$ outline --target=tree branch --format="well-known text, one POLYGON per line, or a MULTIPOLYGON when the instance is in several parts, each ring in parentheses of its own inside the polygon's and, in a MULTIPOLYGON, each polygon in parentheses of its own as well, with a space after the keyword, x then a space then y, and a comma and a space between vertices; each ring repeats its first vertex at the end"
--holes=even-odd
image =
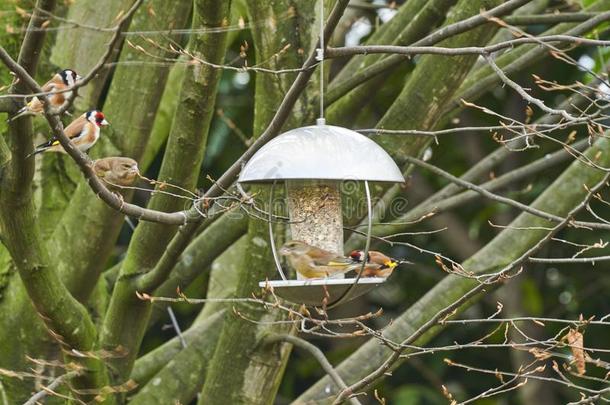
MULTIPOLYGON (((298 347, 306 351, 316 359, 322 368, 342 391, 348 390, 348 387, 321 350, 316 346, 305 340, 296 336, 285 334, 273 334, 264 339, 266 343, 286 342, 298 347)), ((348 399, 352 405, 361 405, 361 402, 355 396, 348 399)))
MULTIPOLYGON (((405 156, 404 159, 408 162, 432 172, 466 189, 474 191, 489 199, 514 207, 520 210, 550 221, 561 223, 564 219, 563 217, 551 214, 511 199, 493 193, 482 187, 466 181, 452 175, 433 165, 427 163, 415 158, 405 156)), ((571 226, 595 229, 610 229, 610 224, 599 223, 595 222, 575 221, 570 221, 571 226)))
POLYGON ((430 54, 450 56, 463 55, 478 55, 487 56, 493 53, 522 44, 545 43, 572 43, 577 45, 598 46, 606 46, 610 45, 610 41, 590 39, 576 36, 566 35, 550 35, 533 38, 519 38, 481 47, 467 47, 457 48, 426 46, 407 46, 377 45, 355 46, 349 47, 327 48, 326 58, 346 57, 356 55, 384 54, 416 55, 421 54, 430 54))
MULTIPOLYGON (((169 224, 180 225, 196 220, 200 215, 197 210, 168 213, 147 209, 125 202, 121 196, 110 191, 106 186, 95 174, 91 167, 92 161, 86 154, 75 148, 63 131, 63 125, 55 113, 49 109, 46 96, 41 95, 40 99, 45 105, 45 115, 55 136, 66 151, 77 164, 83 173, 93 191, 112 208, 118 211, 141 220, 169 224)), ((0 60, 26 84, 34 91, 42 92, 41 88, 27 72, 8 55, 4 48, 0 46, 0 60)), ((30 143, 28 154, 33 150, 30 143)))
POLYGON ((594 12, 564 12, 566 13, 547 14, 512 15, 504 17, 503 20, 510 25, 528 25, 549 24, 569 22, 583 22, 588 20, 588 19, 596 17, 598 13, 594 12))

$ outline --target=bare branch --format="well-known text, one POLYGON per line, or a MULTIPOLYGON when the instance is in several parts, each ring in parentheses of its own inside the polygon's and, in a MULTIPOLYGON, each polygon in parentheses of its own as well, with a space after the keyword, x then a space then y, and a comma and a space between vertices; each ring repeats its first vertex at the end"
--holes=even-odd
MULTIPOLYGON (((346 384, 327 359, 324 354, 319 348, 307 341, 298 337, 287 334, 276 334, 268 336, 265 340, 268 343, 274 343, 280 341, 286 342, 298 347, 306 351, 316 359, 322 368, 330 377, 342 390, 348 388, 346 384)), ((349 402, 353 405, 361 405, 361 403, 356 397, 350 397, 349 402)))

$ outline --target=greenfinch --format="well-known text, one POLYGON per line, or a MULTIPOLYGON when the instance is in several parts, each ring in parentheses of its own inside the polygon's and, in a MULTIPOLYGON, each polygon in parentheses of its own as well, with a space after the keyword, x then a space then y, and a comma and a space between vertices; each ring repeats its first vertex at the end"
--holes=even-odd
POLYGON ((279 251, 280 254, 287 257, 289 263, 296 271, 304 277, 309 279, 331 277, 356 269, 360 265, 350 258, 339 255, 317 247, 312 246, 302 241, 297 241, 293 240, 285 243, 279 251))
POLYGON ((96 160, 93 163, 92 168, 98 178, 99 178, 105 183, 110 186, 131 186, 136 181, 140 174, 139 173, 137 162, 131 158, 125 157, 109 157, 96 160))

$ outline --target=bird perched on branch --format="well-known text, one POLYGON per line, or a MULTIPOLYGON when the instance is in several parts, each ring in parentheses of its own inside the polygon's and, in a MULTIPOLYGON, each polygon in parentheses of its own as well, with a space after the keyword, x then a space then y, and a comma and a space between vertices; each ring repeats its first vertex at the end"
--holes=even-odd
MULTIPOLYGON (((62 91, 74 85, 76 81, 82 79, 77 73, 70 69, 65 69, 55 75, 46 83, 41 87, 44 92, 62 91)), ((33 97, 26 106, 17 111, 16 115, 15 115, 8 120, 11 121, 26 115, 38 115, 44 112, 43 104, 37 97, 33 97)), ((72 94, 72 90, 64 92, 51 94, 47 98, 51 106, 56 109, 63 107, 70 101, 72 94)))
POLYGON ((131 186, 137 179, 140 175, 137 163, 135 160, 127 157, 108 157, 106 158, 98 159, 93 162, 92 168, 98 178, 99 178, 105 183, 110 186, 131 186))
MULTIPOLYGON (((64 129, 64 133, 78 149, 84 152, 91 148, 97 141, 100 135, 100 128, 109 124, 102 112, 97 110, 91 110, 77 118, 64 129)), ((35 151, 26 157, 45 152, 60 152, 65 153, 65 151, 57 138, 53 137, 50 141, 36 146, 35 151)))
MULTIPOLYGON (((362 277, 382 277, 386 278, 390 276, 396 267, 402 264, 411 263, 405 260, 397 260, 377 251, 369 251, 367 256, 366 264, 362 273, 362 277)), ((360 265, 355 269, 356 273, 360 271, 361 265, 364 259, 364 250, 354 250, 349 255, 352 260, 360 265)))
POLYGON ((358 264, 351 259, 323 249, 312 246, 304 242, 292 240, 285 243, 279 251, 280 254, 287 257, 290 264, 298 273, 307 278, 322 278, 345 273, 358 267, 358 264))

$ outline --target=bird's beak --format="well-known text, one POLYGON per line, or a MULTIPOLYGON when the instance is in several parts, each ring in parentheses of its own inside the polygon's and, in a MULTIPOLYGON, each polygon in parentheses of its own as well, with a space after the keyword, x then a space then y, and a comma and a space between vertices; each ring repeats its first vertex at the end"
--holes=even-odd
POLYGON ((288 249, 287 249, 283 247, 279 250, 280 255, 283 255, 284 256, 289 254, 288 249))
POLYGON ((106 126, 110 125, 109 122, 105 119, 99 124, 102 126, 106 126))
POLYGON ((76 81, 80 81, 82 78, 83 77, 77 74, 76 77, 76 81))

